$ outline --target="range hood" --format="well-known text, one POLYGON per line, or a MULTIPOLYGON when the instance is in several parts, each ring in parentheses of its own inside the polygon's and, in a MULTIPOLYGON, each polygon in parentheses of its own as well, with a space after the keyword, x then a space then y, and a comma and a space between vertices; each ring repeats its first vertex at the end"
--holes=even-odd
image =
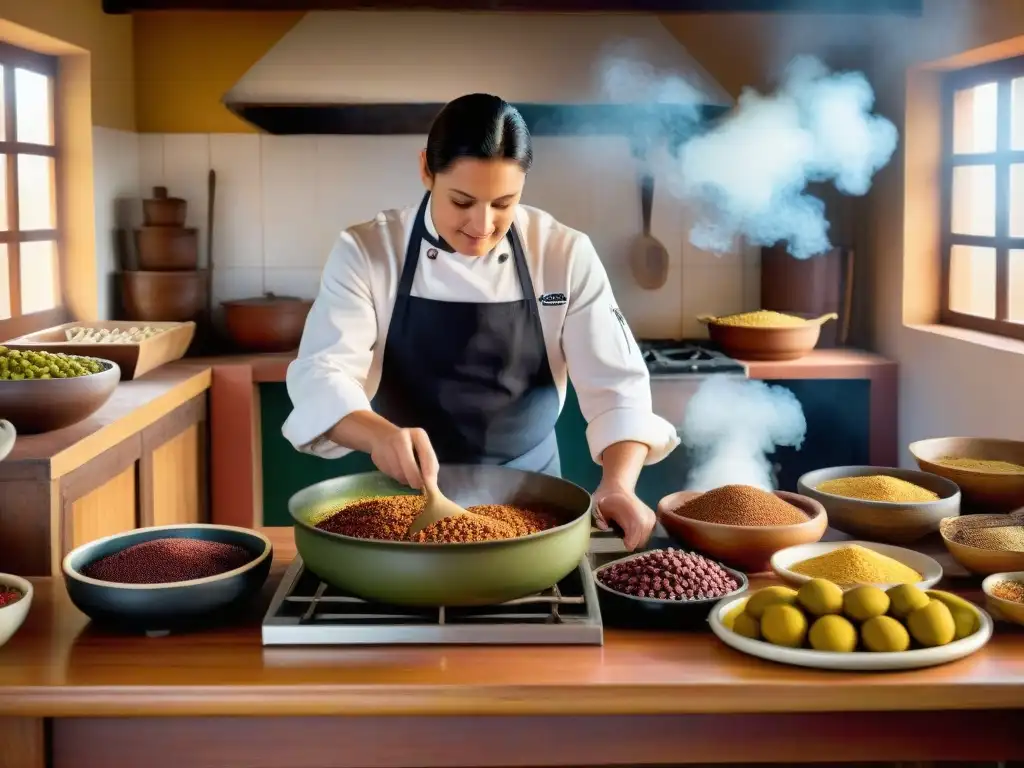
POLYGON ((123 14, 138 11, 173 10, 259 11, 390 10, 495 11, 533 11, 567 13, 614 12, 645 13, 797 13, 922 15, 923 0, 103 0, 103 11, 108 14, 123 14))
MULTIPOLYGON (((635 104, 576 104, 572 105, 516 103, 534 136, 644 136, 665 139, 671 144, 681 143, 729 109, 725 105, 690 106, 635 104)), ((264 132, 275 135, 425 135, 444 103, 361 103, 337 104, 229 103, 225 105, 239 117, 264 132)))
POLYGON ((681 142, 735 103, 654 15, 491 14, 411 12, 309 12, 250 69, 223 98, 224 104, 239 117, 269 134, 424 135, 445 102, 466 92, 496 93, 517 106, 535 136, 628 136, 641 139, 681 142), (482 56, 478 47, 466 43, 491 38, 488 56, 482 56))

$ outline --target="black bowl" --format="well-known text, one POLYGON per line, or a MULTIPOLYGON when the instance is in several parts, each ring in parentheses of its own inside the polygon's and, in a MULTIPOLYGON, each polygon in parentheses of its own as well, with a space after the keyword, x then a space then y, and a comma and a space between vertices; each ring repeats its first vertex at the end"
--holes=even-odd
POLYGON ((677 629, 707 629, 706 621, 712 609, 721 599, 745 592, 748 588, 749 582, 745 574, 713 560, 739 584, 736 590, 717 597, 702 599, 674 600, 633 596, 612 589, 601 581, 600 574, 614 566, 660 550, 654 549, 632 554, 603 564, 594 570, 594 578, 601 604, 602 615, 610 625, 639 626, 654 629, 672 628, 677 629))
POLYGON ((270 571, 273 550, 269 539, 254 530, 230 526, 199 524, 178 524, 141 528, 92 541, 75 549, 64 558, 62 568, 65 584, 72 602, 94 621, 127 630, 153 633, 202 628, 230 619, 234 609, 239 608, 260 591, 270 571), (192 538, 240 546, 252 554, 253 559, 241 567, 212 577, 187 581, 145 585, 101 581, 82 575, 82 569, 101 558, 136 544, 160 538, 192 538))

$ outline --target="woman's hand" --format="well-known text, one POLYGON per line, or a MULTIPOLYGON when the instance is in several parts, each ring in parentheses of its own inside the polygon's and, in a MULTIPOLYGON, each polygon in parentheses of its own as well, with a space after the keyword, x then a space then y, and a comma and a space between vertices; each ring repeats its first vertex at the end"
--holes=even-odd
POLYGON ((386 432, 371 444, 370 457, 380 471, 412 488, 419 490, 424 486, 424 479, 436 486, 438 470, 438 460, 425 431, 418 428, 404 428, 394 427, 392 431, 386 432))
POLYGON ((600 529, 608 531, 610 522, 614 522, 622 529, 624 543, 628 551, 633 551, 647 543, 656 523, 656 514, 640 500, 632 490, 602 483, 593 495, 595 507, 595 522, 600 529))
POLYGON ((418 490, 423 488, 424 478, 436 484, 439 464, 427 434, 423 429, 398 427, 372 411, 356 411, 345 417, 329 432, 329 436, 340 445, 345 445, 369 454, 375 466, 383 473, 403 484, 418 490))

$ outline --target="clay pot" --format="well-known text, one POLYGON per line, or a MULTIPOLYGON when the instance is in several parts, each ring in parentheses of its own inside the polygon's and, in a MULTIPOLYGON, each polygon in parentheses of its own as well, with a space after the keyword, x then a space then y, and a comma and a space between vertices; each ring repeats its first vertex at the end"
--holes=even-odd
POLYGON ((156 271, 167 270, 195 270, 198 265, 198 231, 194 228, 184 228, 164 226, 147 226, 136 230, 136 243, 139 269, 156 271))
POLYGON ((185 224, 187 211, 187 201, 181 198, 170 198, 166 187, 154 187, 153 192, 153 198, 143 200, 143 211, 145 226, 181 227, 185 224))
POLYGON ((207 276, 205 270, 192 271, 127 271, 120 274, 123 304, 127 319, 151 321, 182 322, 196 320, 204 311, 207 304, 207 276))
POLYGON ((233 343, 245 351, 256 352, 286 352, 297 348, 302 336, 306 318, 313 304, 312 300, 290 297, 280 297, 268 292, 265 296, 222 302, 226 330, 233 343))

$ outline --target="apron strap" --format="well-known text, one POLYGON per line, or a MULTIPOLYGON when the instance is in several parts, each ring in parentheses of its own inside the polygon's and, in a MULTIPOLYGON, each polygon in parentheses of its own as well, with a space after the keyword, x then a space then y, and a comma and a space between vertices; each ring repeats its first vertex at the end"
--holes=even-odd
POLYGON ((427 233, 425 222, 425 213, 430 195, 428 191, 424 196, 417 213, 406 250, 403 269, 397 290, 397 296, 409 296, 411 291, 420 254, 422 240, 427 233))

